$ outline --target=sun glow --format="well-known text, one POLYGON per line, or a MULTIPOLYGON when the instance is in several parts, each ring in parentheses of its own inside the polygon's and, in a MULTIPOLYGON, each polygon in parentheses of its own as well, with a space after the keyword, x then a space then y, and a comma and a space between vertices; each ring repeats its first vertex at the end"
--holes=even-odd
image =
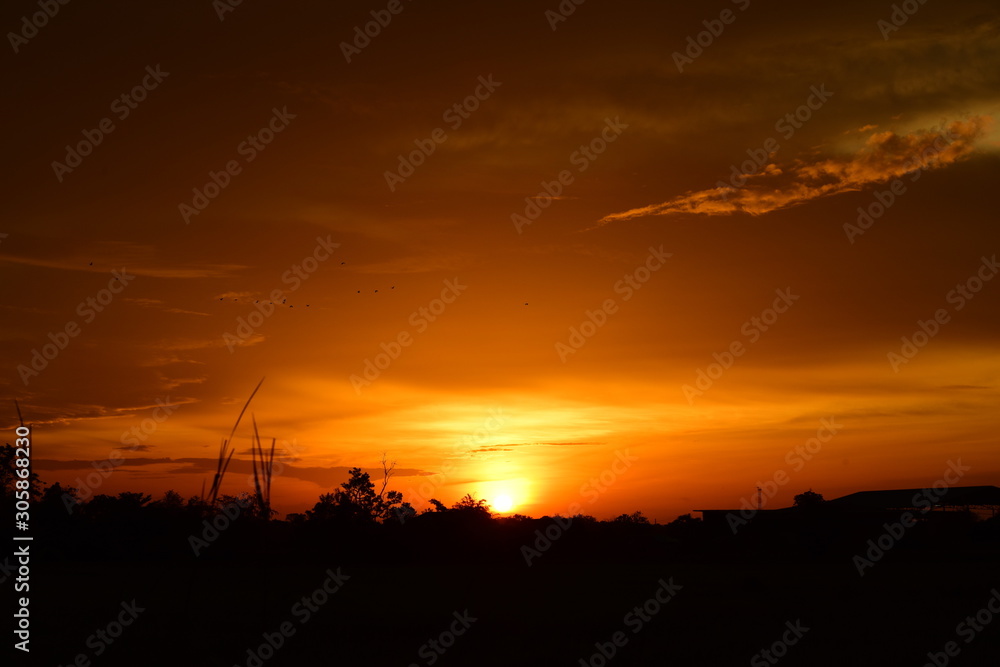
POLYGON ((493 511, 501 514, 509 512, 514 506, 514 502, 510 496, 505 494, 501 494, 494 497, 490 502, 491 507, 493 511))
POLYGON ((524 511, 524 508, 532 503, 532 485, 527 479, 512 477, 500 480, 480 482, 472 492, 475 497, 484 499, 489 505, 492 512, 501 515, 506 515, 518 511, 524 511))

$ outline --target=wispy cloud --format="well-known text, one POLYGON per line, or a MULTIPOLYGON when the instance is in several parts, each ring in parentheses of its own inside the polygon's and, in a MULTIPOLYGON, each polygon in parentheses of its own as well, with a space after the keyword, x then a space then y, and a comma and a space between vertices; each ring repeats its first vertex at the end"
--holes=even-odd
POLYGON ((147 298, 125 298, 124 301, 143 308, 155 309, 174 314, 187 314, 203 316, 210 316, 207 312, 193 311, 175 307, 171 307, 162 300, 147 298))
POLYGON ((139 444, 137 445, 132 445, 128 447, 117 447, 113 450, 122 451, 129 451, 150 452, 154 447, 153 445, 139 444))
POLYGON ((739 212, 758 215, 804 203, 817 198, 858 190, 874 184, 885 182, 916 170, 941 168, 967 158, 986 134, 992 122, 992 117, 976 116, 964 121, 954 121, 939 129, 927 129, 904 134, 887 131, 872 133, 862 148, 850 156, 798 162, 783 170, 770 165, 762 172, 748 177, 744 187, 719 187, 686 193, 665 202, 603 216, 598 225, 645 216, 661 216, 677 214, 727 215, 739 212))
POLYGON ((513 451, 514 448, 523 447, 556 446, 592 446, 606 444, 599 442, 529 442, 527 443, 503 443, 498 445, 484 446, 471 450, 469 454, 489 452, 500 452, 513 451))
MULTIPOLYGON (((31 423, 36 426, 49 425, 65 426, 70 424, 127 417, 134 417, 142 413, 162 407, 162 403, 156 402, 137 405, 124 405, 120 406, 85 404, 72 403, 60 408, 56 408, 32 402, 27 403, 21 402, 26 414, 31 414, 31 423)), ((166 397, 165 404, 176 407, 197 403, 197 399, 190 397, 166 397)))
MULTIPOLYGON (((174 267, 141 265, 131 264, 124 261, 119 261, 111 267, 116 268, 125 268, 128 272, 140 276, 167 279, 188 279, 228 277, 246 269, 245 265, 229 264, 208 265, 197 267, 174 267)), ((56 269, 66 271, 98 273, 107 274, 107 269, 78 264, 72 260, 48 259, 26 256, 5 255, 0 257, 0 261, 43 268, 56 269)))
MULTIPOLYGON (((135 474, 139 469, 151 466, 169 466, 158 471, 172 475, 194 474, 201 475, 215 473, 218 459, 193 457, 185 458, 171 458, 135 457, 126 459, 118 464, 117 468, 135 474)), ((282 463, 281 476, 314 483, 322 487, 334 487, 348 478, 350 468, 345 466, 304 466, 292 464, 296 457, 284 458, 279 455, 278 460, 282 463)), ((50 471, 71 470, 93 470, 93 461, 76 459, 72 460, 38 459, 34 463, 38 470, 50 471)), ((239 476, 253 474, 253 464, 251 460, 233 458, 228 469, 227 480, 234 480, 239 483, 239 476)), ((431 473, 416 468, 399 468, 394 471, 394 477, 424 476, 431 473)), ((381 477, 382 471, 374 469, 363 469, 375 478, 381 477)))

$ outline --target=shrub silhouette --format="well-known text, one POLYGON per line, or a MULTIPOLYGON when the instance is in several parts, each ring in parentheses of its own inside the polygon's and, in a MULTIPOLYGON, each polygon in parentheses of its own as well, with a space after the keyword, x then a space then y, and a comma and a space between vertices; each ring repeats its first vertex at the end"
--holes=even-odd
POLYGON ((349 470, 349 479, 333 492, 322 495, 312 509, 306 512, 307 519, 311 521, 334 521, 352 523, 378 523, 400 517, 400 510, 405 514, 412 509, 408 503, 404 503, 402 493, 395 491, 388 491, 381 495, 377 493, 368 473, 364 472, 358 466, 349 470))

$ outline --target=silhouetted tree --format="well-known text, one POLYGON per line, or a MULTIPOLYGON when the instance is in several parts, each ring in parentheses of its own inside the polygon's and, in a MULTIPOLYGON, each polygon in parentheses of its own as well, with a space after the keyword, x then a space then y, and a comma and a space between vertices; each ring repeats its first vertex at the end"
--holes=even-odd
POLYGON ((186 509, 195 515, 203 517, 211 514, 211 508, 207 500, 198 495, 189 497, 186 503, 186 509))
POLYGON ((453 505, 452 509, 456 511, 482 514, 486 516, 492 516, 491 507, 485 499, 476 499, 471 494, 467 494, 453 505))
POLYGON ((151 496, 138 492, 122 492, 116 497, 121 505, 122 509, 126 511, 136 511, 144 506, 151 501, 151 496))
POLYGON ((318 500, 313 507, 305 512, 308 520, 313 521, 326 521, 334 519, 337 515, 337 508, 336 497, 334 493, 321 494, 318 500))
POLYGON ((310 520, 327 520, 331 519, 355 522, 380 522, 395 517, 397 509, 402 509, 404 513, 412 510, 408 503, 404 503, 402 493, 395 491, 388 491, 381 495, 377 493, 368 473, 363 472, 356 467, 349 470, 349 479, 338 489, 331 493, 323 494, 312 510, 305 512, 310 520))
POLYGON ((58 482, 45 489, 38 505, 40 516, 50 519, 60 520, 69 518, 72 512, 80 503, 78 490, 73 487, 62 487, 58 482))
POLYGON ((185 505, 183 497, 178 493, 172 489, 166 491, 161 499, 153 502, 151 505, 167 509, 182 509, 185 505))
POLYGON ((268 519, 274 511, 269 508, 262 507, 260 503, 262 499, 254 492, 243 492, 236 496, 230 495, 223 495, 219 496, 215 505, 209 508, 209 514, 216 514, 225 510, 223 508, 228 508, 227 512, 231 514, 234 506, 239 509, 237 519, 265 518, 265 513, 270 512, 267 516, 268 519))
POLYGON ((117 497, 104 494, 95 495, 87 502, 80 506, 84 515, 92 520, 102 521, 106 520, 111 521, 125 520, 137 518, 144 506, 151 500, 151 496, 136 492, 121 492, 117 497))
POLYGON ((815 507, 825 502, 822 494, 814 492, 811 489, 795 496, 794 497, 794 507, 815 507))
POLYGON ((393 474, 397 462, 395 460, 390 463, 387 460, 387 452, 383 452, 382 458, 380 461, 383 471, 383 478, 381 487, 379 493, 378 492, 379 497, 384 497, 388 483, 393 474))
MULTIPOLYGON (((17 467, 15 462, 16 458, 16 448, 7 443, 0 450, 0 495, 4 498, 14 498, 16 489, 16 481, 23 479, 16 474, 17 467)), ((41 482, 37 473, 32 472, 27 479, 29 483, 30 496, 33 500, 41 497, 43 484, 41 482)))
POLYGON ((649 520, 643 515, 641 511, 637 511, 631 514, 622 514, 616 517, 612 521, 612 523, 639 524, 650 524, 649 520))
POLYGON ((426 512, 447 512, 448 508, 440 501, 436 499, 432 498, 428 501, 433 507, 433 509, 429 508, 424 511, 426 512))

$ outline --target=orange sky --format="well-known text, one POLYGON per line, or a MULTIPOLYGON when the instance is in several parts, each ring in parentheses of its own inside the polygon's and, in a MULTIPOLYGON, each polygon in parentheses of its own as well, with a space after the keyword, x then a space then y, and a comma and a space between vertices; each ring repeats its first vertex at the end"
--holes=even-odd
MULTIPOLYGON (((694 509, 737 506, 781 470, 790 477, 768 502, 781 507, 809 487, 831 498, 861 489, 929 486, 958 458, 971 467, 962 484, 1000 484, 997 426, 1000 285, 991 261, 1000 251, 994 197, 998 170, 999 13, 992 2, 926 3, 896 31, 878 27, 893 9, 861 2, 824 6, 744 1, 679 7, 644 2, 584 3, 562 22, 544 14, 559 3, 406 3, 364 48, 342 48, 384 3, 241 4, 220 19, 211 5, 151 8, 130 3, 68 6, 10 53, 7 200, 0 245, 4 298, 0 340, 7 433, 15 426, 14 397, 36 427, 36 468, 47 482, 75 483, 116 450, 126 459, 93 492, 197 493, 212 473, 216 450, 257 381, 267 377, 252 406, 264 437, 281 442, 272 495, 281 512, 302 511, 358 466, 376 471, 383 451, 399 463, 393 485, 420 509, 431 496, 450 504, 466 493, 510 499, 525 514, 565 513, 574 502, 601 519, 637 509, 662 522, 694 509), (676 56, 729 6, 732 20, 679 72, 676 56), (903 364, 903 341, 937 316, 935 333, 903 364), (800 453, 825 422, 836 427, 805 461, 800 453), (81 141, 86 157, 66 156, 81 141), (859 227, 859 206, 874 217, 859 227)), ((249 491, 249 421, 237 435, 238 456, 222 492, 249 491)), ((7 8, 4 23, 13 31, 34 5, 7 8)))

